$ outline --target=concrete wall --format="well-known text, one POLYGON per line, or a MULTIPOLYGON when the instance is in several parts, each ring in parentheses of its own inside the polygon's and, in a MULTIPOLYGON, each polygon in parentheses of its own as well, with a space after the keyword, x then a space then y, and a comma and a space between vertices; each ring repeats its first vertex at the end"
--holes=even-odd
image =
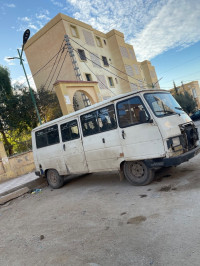
POLYGON ((13 156, 8 158, 7 156, 2 142, 0 142, 0 182, 2 182, 21 175, 31 172, 35 170, 35 166, 33 158, 33 154, 32 151, 27 152, 22 154, 13 156))

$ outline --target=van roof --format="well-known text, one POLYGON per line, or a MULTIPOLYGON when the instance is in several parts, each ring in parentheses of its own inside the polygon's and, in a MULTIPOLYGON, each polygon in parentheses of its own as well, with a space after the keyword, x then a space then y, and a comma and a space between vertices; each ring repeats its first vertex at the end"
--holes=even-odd
POLYGON ((71 113, 60 117, 54 120, 52 120, 37 127, 32 130, 32 131, 36 131, 51 125, 61 121, 67 118, 69 118, 78 115, 82 114, 91 110, 91 111, 95 108, 99 107, 105 104, 110 103, 121 98, 123 98, 127 96, 143 92, 166 92, 170 93, 169 91, 163 90, 148 90, 145 89, 141 90, 136 90, 123 94, 121 94, 111 97, 110 98, 100 102, 94 104, 88 107, 86 107, 77 111, 71 113))

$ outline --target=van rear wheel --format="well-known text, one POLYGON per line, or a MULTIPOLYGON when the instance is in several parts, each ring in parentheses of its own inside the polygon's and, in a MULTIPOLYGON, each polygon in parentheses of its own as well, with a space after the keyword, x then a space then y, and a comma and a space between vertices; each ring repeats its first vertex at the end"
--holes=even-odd
POLYGON ((154 170, 147 167, 145 163, 142 161, 131 161, 129 162, 125 162, 123 168, 124 174, 127 180, 133 185, 138 186, 142 186, 147 185, 153 181, 154 177, 154 170))
POLYGON ((55 189, 57 189, 63 186, 64 182, 64 180, 63 176, 60 176, 58 172, 54 169, 49 169, 47 172, 47 179, 48 183, 50 186, 51 187, 55 189))

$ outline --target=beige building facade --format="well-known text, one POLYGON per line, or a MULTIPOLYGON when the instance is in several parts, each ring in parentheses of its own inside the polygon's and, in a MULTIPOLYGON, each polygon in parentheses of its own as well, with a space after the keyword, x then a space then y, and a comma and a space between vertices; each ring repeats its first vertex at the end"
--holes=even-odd
POLYGON ((198 81, 194 81, 187 83, 183 84, 183 82, 181 86, 176 86, 176 91, 175 88, 171 89, 170 91, 172 94, 173 96, 176 92, 177 89, 177 93, 184 93, 184 91, 186 91, 191 95, 192 95, 195 100, 197 104, 197 106, 200 110, 200 89, 198 81))
POLYGON ((39 89, 43 86, 49 90, 54 90, 53 84, 58 80, 73 81, 78 80, 72 63, 72 59, 67 51, 66 43, 64 36, 68 34, 74 54, 74 59, 81 75, 81 80, 86 81, 94 81, 98 82, 99 90, 104 100, 112 96, 123 93, 130 92, 131 90, 152 88, 156 82, 155 89, 160 89, 155 69, 149 61, 138 62, 132 45, 125 43, 124 38, 124 34, 114 29, 105 34, 94 29, 89 25, 60 13, 33 36, 29 39, 25 46, 25 52, 37 89, 39 89), (63 48, 65 44, 65 50, 63 48))

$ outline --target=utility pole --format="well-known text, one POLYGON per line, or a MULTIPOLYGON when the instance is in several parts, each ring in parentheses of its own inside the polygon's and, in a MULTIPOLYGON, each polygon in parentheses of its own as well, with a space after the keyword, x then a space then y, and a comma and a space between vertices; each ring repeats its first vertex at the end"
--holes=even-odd
POLYGON ((81 75, 80 70, 77 63, 76 58, 73 51, 73 47, 71 45, 70 40, 68 35, 65 35, 64 37, 66 42, 68 51, 71 58, 72 63, 75 73, 77 80, 81 81, 83 80, 81 75))
POLYGON ((25 69, 23 62, 22 55, 23 51, 22 49, 21 55, 19 49, 17 49, 19 57, 20 63, 22 66, 26 79, 29 89, 33 103, 34 107, 36 111, 36 112, 40 125, 42 124, 40 116, 36 103, 34 95, 29 82, 25 69))
POLYGON ((29 89, 33 103, 40 125, 42 124, 40 116, 36 103, 34 95, 32 90, 30 86, 30 85, 26 72, 23 62, 22 56, 24 48, 24 46, 28 39, 30 35, 30 31, 28 28, 24 33, 23 38, 23 42, 21 54, 18 48, 17 50, 19 57, 13 57, 7 58, 11 60, 14 59, 19 59, 23 69, 26 79, 29 89))

